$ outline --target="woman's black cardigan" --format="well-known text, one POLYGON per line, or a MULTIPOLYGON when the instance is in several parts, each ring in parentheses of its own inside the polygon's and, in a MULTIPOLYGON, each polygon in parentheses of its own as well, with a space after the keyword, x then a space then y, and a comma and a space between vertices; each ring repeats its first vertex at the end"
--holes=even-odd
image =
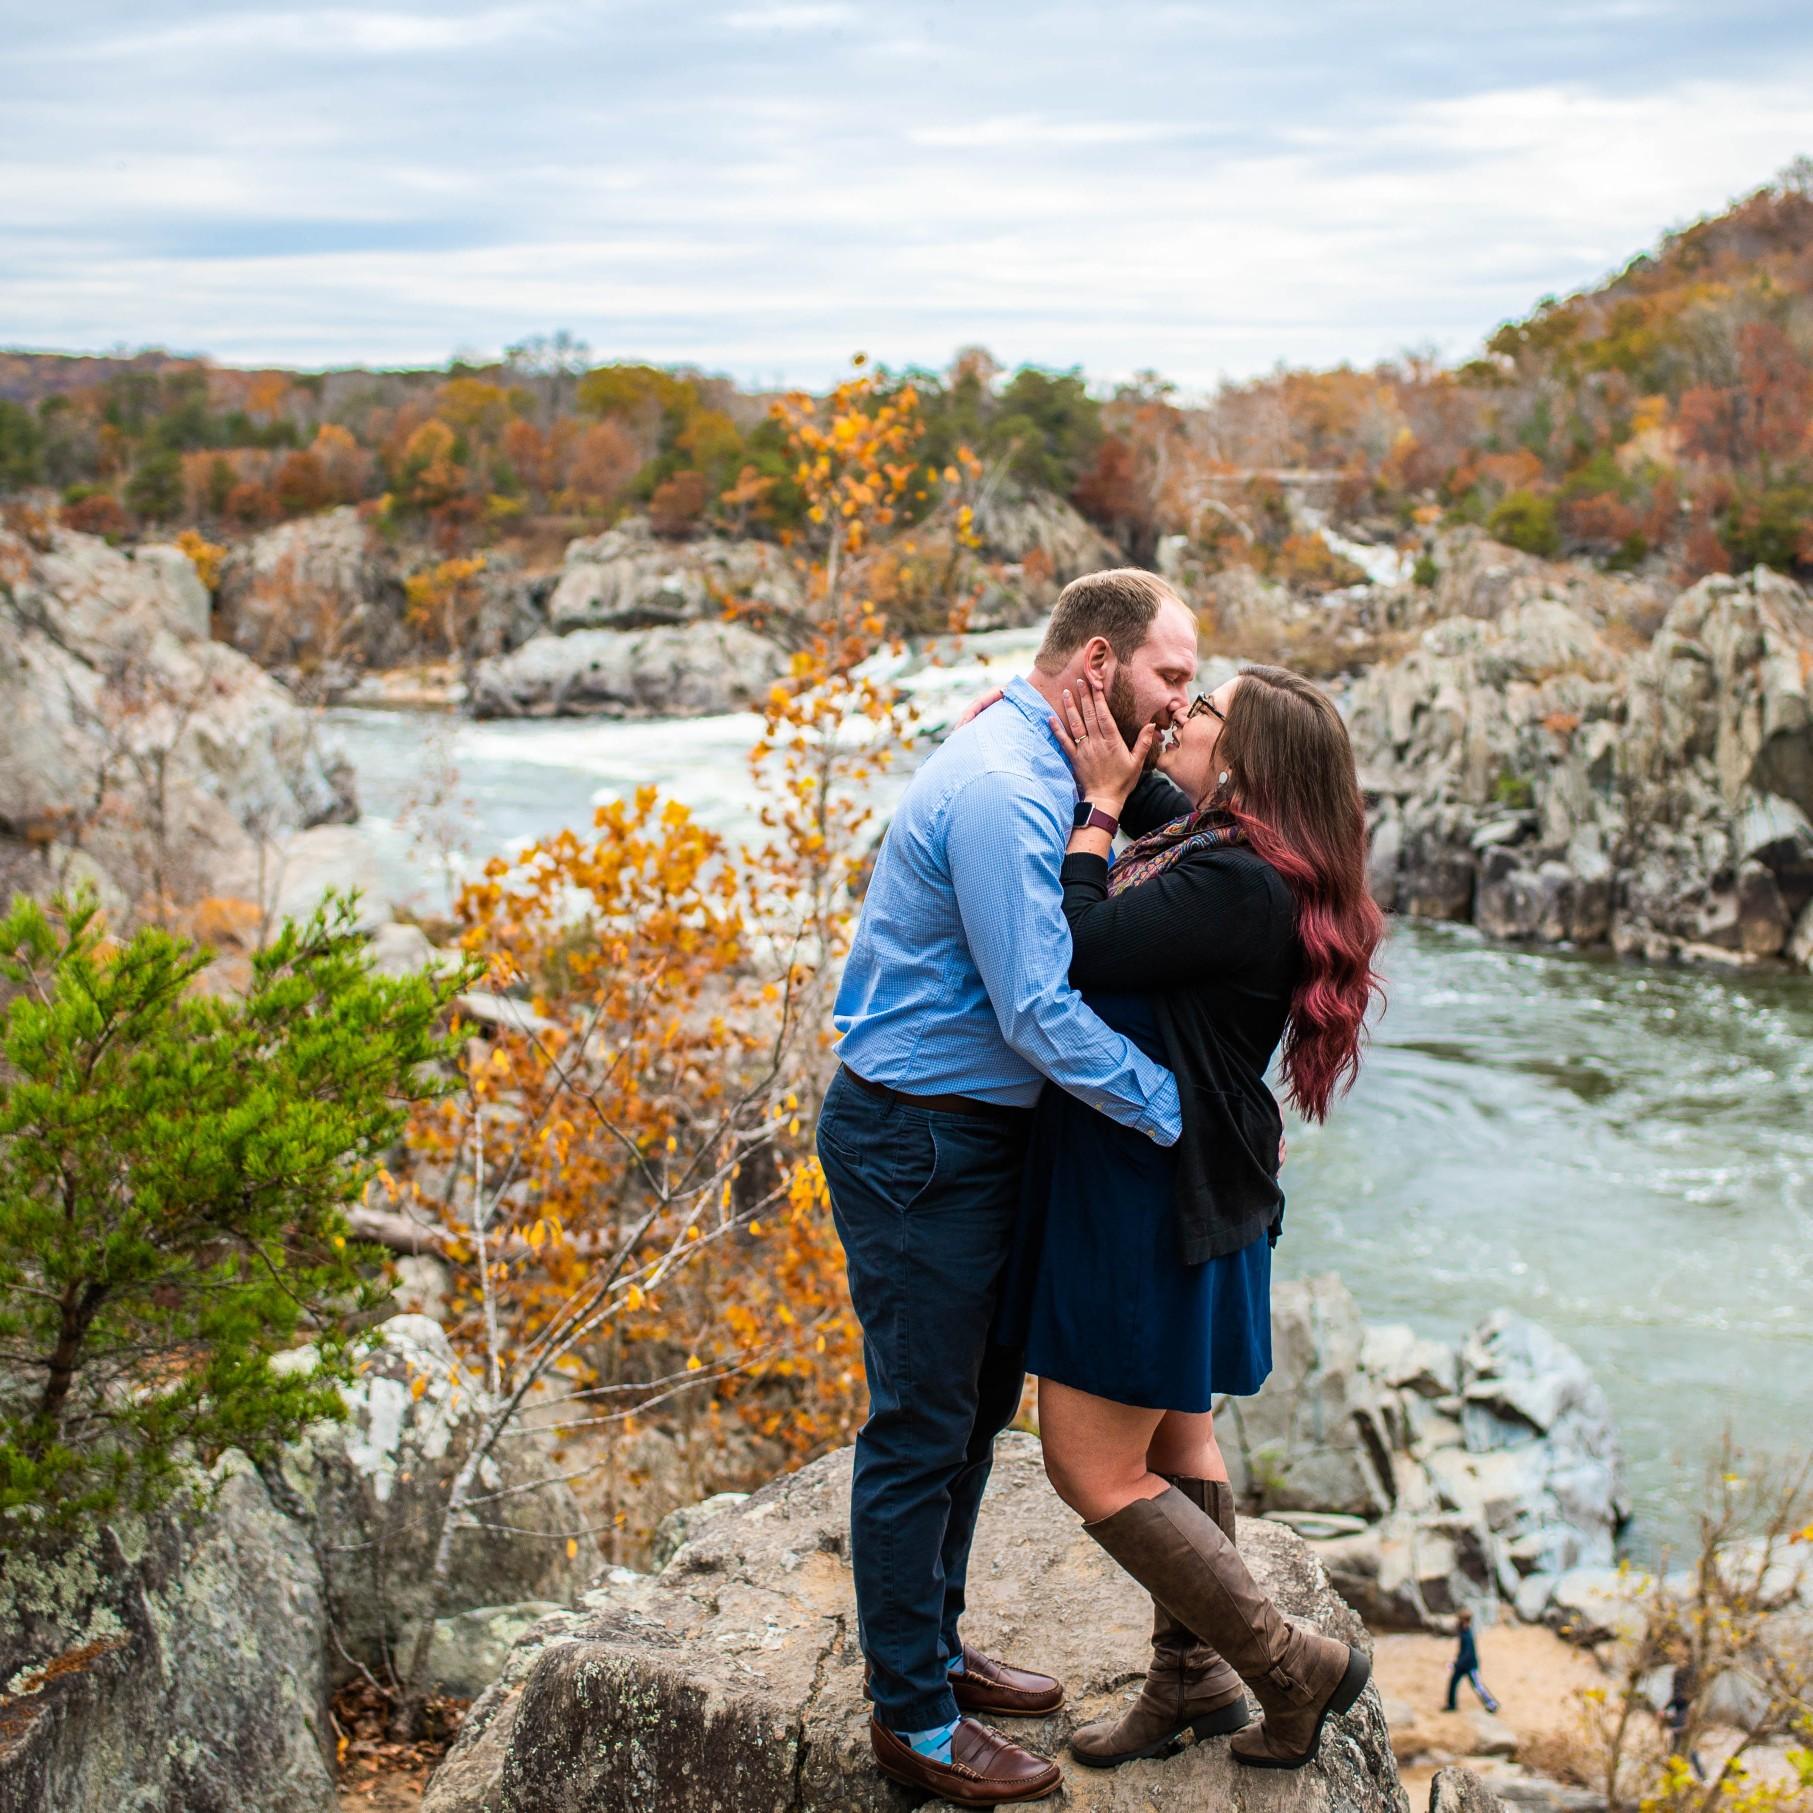
MULTIPOLYGON (((1179 1091, 1182 1118, 1173 1199, 1180 1257, 1191 1265, 1239 1250, 1278 1223, 1285 1202, 1277 1181, 1281 1115, 1265 1076, 1283 1034, 1301 960, 1295 901, 1276 869, 1241 844, 1189 851, 1167 870, 1111 899, 1106 858, 1068 855, 1061 866, 1064 908, 1075 946, 1069 980, 1080 988, 1149 994, 1153 1001, 1179 1091)), ((1190 810, 1188 798, 1161 774, 1144 778, 1123 809, 1122 826, 1136 836, 1190 810)))

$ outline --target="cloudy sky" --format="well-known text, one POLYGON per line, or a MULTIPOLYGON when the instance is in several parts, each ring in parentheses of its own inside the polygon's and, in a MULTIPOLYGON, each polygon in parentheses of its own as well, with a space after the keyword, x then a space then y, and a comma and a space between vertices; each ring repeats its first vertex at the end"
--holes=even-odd
POLYGON ((1803 1, 1533 0, 1397 5, 1338 0, 1030 5, 993 0, 582 0, 290 7, 203 0, 0 0, 0 345, 73 351, 155 343, 242 363, 430 363, 566 326, 599 356, 694 362, 751 381, 821 381, 858 347, 892 363, 942 364, 962 343, 1108 380, 1153 367, 1193 389, 1287 363, 1365 362, 1415 346, 1463 355, 1501 319, 1602 276, 1665 229, 1719 208, 1813 147, 1813 12, 1803 1))

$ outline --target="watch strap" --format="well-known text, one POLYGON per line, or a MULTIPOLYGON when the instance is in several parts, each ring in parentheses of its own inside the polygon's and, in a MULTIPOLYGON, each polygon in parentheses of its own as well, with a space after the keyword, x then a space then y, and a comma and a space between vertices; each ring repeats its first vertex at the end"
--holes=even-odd
POLYGON ((1119 820, 1089 800, 1078 801, 1073 818, 1073 830, 1091 829, 1104 831, 1112 838, 1119 833, 1119 820))

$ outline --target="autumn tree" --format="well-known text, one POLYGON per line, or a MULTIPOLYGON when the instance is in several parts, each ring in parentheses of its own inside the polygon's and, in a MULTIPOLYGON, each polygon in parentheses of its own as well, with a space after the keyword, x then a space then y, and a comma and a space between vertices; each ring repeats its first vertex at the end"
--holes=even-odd
MULTIPOLYGON (((416 1114, 409 1136, 415 1163, 360 1225, 399 1244, 427 1240, 456 1268, 449 1331, 487 1400, 484 1429, 446 1504, 446 1532, 499 1516, 478 1482, 485 1455, 530 1417, 563 1447, 570 1479, 607 1469, 627 1419, 690 1395, 795 1460, 848 1436, 861 1401, 860 1344, 809 1129, 829 1061, 828 992, 851 929, 851 886, 873 834, 871 782, 909 730, 907 714, 872 664, 891 641, 888 608, 909 552, 901 546, 903 505, 945 493, 949 533, 973 540, 971 486, 981 463, 965 448, 946 474, 918 463, 917 399, 860 371, 823 402, 795 395, 777 406, 810 524, 791 544, 809 603, 799 618, 770 627, 792 645, 789 672, 764 702, 764 732, 751 758, 763 801, 758 837, 740 848, 649 787, 599 808, 589 833, 565 831, 491 864, 457 903, 465 950, 489 964, 489 1005, 469 1026, 457 1094, 416 1114)), ((408 1728, 420 1703, 425 1651, 403 1665, 397 1729, 408 1728)))

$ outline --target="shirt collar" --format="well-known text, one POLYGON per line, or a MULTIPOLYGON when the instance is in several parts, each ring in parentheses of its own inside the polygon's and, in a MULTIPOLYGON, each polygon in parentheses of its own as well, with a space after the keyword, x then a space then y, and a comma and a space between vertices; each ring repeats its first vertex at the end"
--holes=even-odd
POLYGON ((1013 703, 1046 738, 1056 746, 1056 740, 1050 728, 1049 720, 1053 713, 1053 707, 1024 675, 1015 675, 1004 688, 1004 697, 1013 703))
POLYGON ((1016 675, 1004 689, 1004 700, 1013 704, 1033 727, 1046 747, 1061 761, 1075 788, 1074 776, 1071 772, 1068 758, 1051 727, 1054 708, 1024 675, 1016 675))

